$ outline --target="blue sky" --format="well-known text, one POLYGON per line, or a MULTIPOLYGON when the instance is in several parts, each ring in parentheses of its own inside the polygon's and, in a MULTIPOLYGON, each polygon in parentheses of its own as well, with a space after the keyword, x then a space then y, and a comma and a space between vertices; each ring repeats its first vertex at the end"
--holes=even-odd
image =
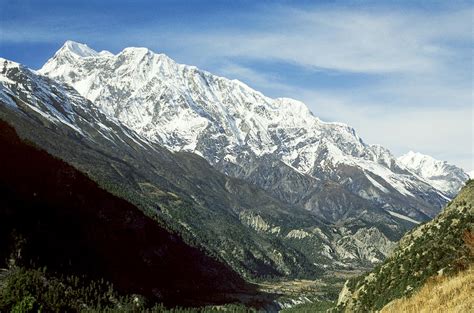
POLYGON ((0 56, 22 63, 34 69, 39 68, 68 39, 85 43, 96 50, 107 50, 116 53, 128 46, 144 46, 161 53, 165 53, 180 63, 191 64, 220 75, 238 79, 272 97, 291 97, 304 101, 315 115, 325 120, 344 122, 354 127, 366 142, 382 144, 398 156, 412 149, 469 169, 474 170, 473 133, 473 4, 467 1, 317 1, 14 1, 0 0, 0 56))

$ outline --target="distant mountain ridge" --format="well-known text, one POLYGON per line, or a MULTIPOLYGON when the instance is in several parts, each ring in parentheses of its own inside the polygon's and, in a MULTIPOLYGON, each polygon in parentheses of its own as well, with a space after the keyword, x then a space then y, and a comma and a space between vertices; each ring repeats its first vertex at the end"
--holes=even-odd
POLYGON ((469 178, 469 174, 460 168, 450 164, 445 161, 439 161, 430 156, 410 151, 408 153, 398 158, 397 161, 402 164, 408 169, 421 177, 436 188, 451 197, 455 196, 457 192, 469 178))

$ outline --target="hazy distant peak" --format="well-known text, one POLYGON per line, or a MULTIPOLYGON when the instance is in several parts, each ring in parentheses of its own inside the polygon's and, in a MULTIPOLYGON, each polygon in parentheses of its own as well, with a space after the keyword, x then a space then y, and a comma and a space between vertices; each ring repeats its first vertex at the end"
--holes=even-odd
POLYGON ((450 164, 445 161, 438 160, 428 155, 426 155, 418 152, 410 151, 397 159, 398 162, 411 171, 423 178, 429 183, 450 196, 454 196, 464 184, 464 183, 470 176, 462 169, 450 164))

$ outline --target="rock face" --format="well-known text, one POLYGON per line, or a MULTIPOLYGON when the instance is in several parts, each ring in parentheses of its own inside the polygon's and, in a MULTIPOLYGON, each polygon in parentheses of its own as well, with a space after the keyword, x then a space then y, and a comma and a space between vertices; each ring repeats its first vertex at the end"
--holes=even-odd
POLYGON ((427 155, 411 151, 406 154, 398 158, 397 161, 409 170, 418 175, 430 184, 450 197, 454 197, 464 184, 469 178, 469 174, 460 168, 450 164, 445 161, 439 161, 427 155))
MULTIPOLYGON (((189 151, 202 156, 212 165, 225 174, 243 179, 264 189, 283 202, 301 207, 331 222, 350 221, 354 218, 365 221, 360 215, 367 214, 370 220, 383 220, 388 210, 421 222, 432 218, 448 200, 451 189, 439 189, 404 166, 386 149, 380 146, 365 144, 351 127, 340 123, 325 123, 313 115, 304 104, 296 100, 285 98, 270 99, 241 82, 216 76, 192 66, 178 64, 165 55, 155 53, 145 48, 127 48, 115 55, 108 52, 96 52, 82 44, 67 42, 38 72, 42 74, 69 84, 109 116, 116 118, 141 135, 174 151, 189 151)), ((392 228, 399 238, 405 228, 397 223, 392 228)))
POLYGON ((380 231, 374 227, 369 228, 362 228, 353 234, 349 234, 343 237, 338 241, 337 250, 338 253, 342 258, 357 259, 361 258, 367 260, 373 263, 378 263, 385 259, 386 256, 391 252, 395 245, 395 243, 391 241, 380 231))

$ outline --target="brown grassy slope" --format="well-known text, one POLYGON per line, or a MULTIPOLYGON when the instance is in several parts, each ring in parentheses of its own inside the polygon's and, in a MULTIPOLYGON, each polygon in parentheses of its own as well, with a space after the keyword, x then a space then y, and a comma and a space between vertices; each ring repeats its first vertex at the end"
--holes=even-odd
POLYGON ((429 280, 419 291, 409 298, 403 298, 392 301, 381 310, 381 313, 395 313, 404 312, 408 313, 438 312, 448 313, 453 312, 474 312, 474 269, 471 267, 470 269, 460 272, 456 275, 451 277, 441 276, 435 277, 429 280))
MULTIPOLYGON (((470 312, 474 312, 474 266, 472 262, 469 268, 456 274, 455 276, 437 276, 433 277, 426 282, 420 290, 410 297, 397 299, 386 305, 380 312, 383 313, 395 313, 404 312, 408 313, 439 312, 447 313, 470 312)), ((466 231, 463 236, 463 240, 470 255, 474 255, 474 232, 466 231)))

